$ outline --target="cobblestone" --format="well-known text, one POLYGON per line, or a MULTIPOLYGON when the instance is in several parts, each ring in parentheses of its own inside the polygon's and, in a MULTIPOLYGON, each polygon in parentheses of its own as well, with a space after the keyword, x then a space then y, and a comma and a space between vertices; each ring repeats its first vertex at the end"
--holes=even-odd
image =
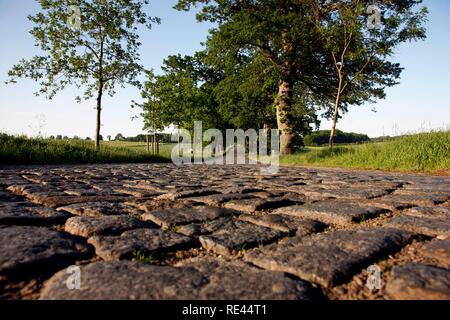
POLYGON ((431 266, 414 263, 406 263, 406 264, 399 266, 393 268, 391 277, 386 287, 387 293, 395 299, 404 300, 450 300, 450 271, 443 269, 431 266))
POLYGON ((384 299, 449 299, 450 181, 448 177, 346 170, 281 167, 276 175, 261 175, 259 166, 177 166, 170 164, 101 165, 2 167, 0 171, 0 297, 56 299, 340 299, 351 296, 384 299), (361 294, 367 274, 366 268, 374 263, 383 267, 383 290, 374 295, 361 294), (82 273, 82 290, 68 290, 66 266, 79 265, 82 273), (35 292, 29 295, 18 283, 27 283, 32 280, 35 292), (340 292, 341 288, 348 288, 352 293, 340 292))

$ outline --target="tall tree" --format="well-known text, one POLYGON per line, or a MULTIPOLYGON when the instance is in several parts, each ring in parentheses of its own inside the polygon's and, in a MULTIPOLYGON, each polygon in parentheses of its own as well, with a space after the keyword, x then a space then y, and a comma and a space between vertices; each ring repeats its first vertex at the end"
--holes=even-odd
POLYGON ((372 102, 385 97, 385 88, 396 85, 402 71, 400 64, 389 61, 396 47, 402 42, 423 39, 427 36, 423 24, 426 20, 427 8, 416 9, 422 0, 388 0, 375 3, 371 0, 335 1, 322 0, 317 2, 315 10, 316 25, 320 38, 323 43, 326 57, 335 71, 334 84, 335 89, 332 94, 327 113, 332 119, 332 127, 330 132, 329 147, 333 148, 337 122, 342 113, 346 112, 349 105, 360 105, 367 102, 372 102))
POLYGON ((313 11, 315 1, 311 0, 199 0, 179 0, 177 7, 180 10, 189 10, 192 6, 201 5, 201 10, 197 17, 198 21, 210 21, 219 24, 218 28, 212 31, 208 43, 211 54, 227 52, 231 55, 251 55, 258 52, 265 56, 269 64, 275 69, 279 76, 278 88, 275 100, 277 126, 280 131, 281 154, 289 154, 293 152, 294 138, 295 137, 293 124, 289 122, 289 115, 292 111, 293 91, 296 83, 309 80, 303 84, 313 91, 321 85, 316 82, 326 70, 323 66, 322 56, 316 45, 317 31, 314 26, 313 11))
POLYGON ((157 100, 153 92, 155 85, 154 81, 155 77, 152 71, 146 71, 147 79, 148 79, 144 84, 143 90, 141 92, 141 97, 143 102, 139 103, 135 101, 132 101, 132 108, 139 108, 143 110, 140 115, 144 121, 144 127, 143 129, 156 136, 157 132, 162 130, 169 124, 165 118, 164 114, 164 110, 161 109, 161 104, 157 100))
MULTIPOLYGON (((35 39, 37 45, 42 51, 42 55, 38 55, 28 60, 23 59, 9 71, 10 82, 15 82, 19 78, 26 77, 40 82, 41 89, 35 94, 41 94, 50 99, 59 91, 63 89, 68 85, 74 85, 79 88, 85 87, 83 98, 88 99, 96 97, 96 135, 95 148, 99 150, 100 140, 102 98, 105 91, 112 97, 115 93, 114 88, 118 85, 124 86, 126 84, 140 86, 137 77, 143 69, 139 62, 140 57, 138 51, 141 44, 137 32, 140 25, 151 28, 152 23, 160 23, 159 19, 151 17, 144 12, 144 6, 149 4, 149 0, 37 0, 41 8, 40 12, 33 16, 28 17, 35 25, 31 32, 35 39)), ((81 101, 82 97, 77 97, 77 101, 81 101)))
MULTIPOLYGON (((172 124, 179 128, 193 130, 195 120, 203 120, 203 128, 223 128, 222 117, 218 112, 217 107, 212 91, 213 90, 216 76, 207 65, 203 63, 203 53, 199 52, 194 57, 188 56, 183 57, 179 55, 175 56, 170 56, 164 60, 162 68, 163 74, 155 76, 152 72, 147 73, 147 80, 144 90, 142 94, 158 113, 161 120, 166 126, 172 124)), ((143 113, 144 119, 151 118, 151 114, 147 111, 143 113)))

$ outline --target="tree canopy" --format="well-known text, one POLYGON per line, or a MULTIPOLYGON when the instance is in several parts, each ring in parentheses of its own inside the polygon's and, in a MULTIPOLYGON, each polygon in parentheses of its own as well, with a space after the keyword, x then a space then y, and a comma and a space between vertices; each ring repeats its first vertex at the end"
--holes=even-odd
POLYGON ((140 24, 150 28, 153 23, 159 23, 159 19, 150 16, 143 10, 144 6, 149 4, 149 0, 38 0, 41 9, 36 15, 27 17, 34 25, 31 33, 35 39, 36 45, 41 49, 42 53, 27 60, 23 59, 9 71, 10 82, 15 82, 19 78, 30 78, 40 83, 40 89, 37 94, 41 94, 50 99, 59 91, 70 85, 85 89, 82 96, 78 96, 76 100, 97 98, 96 138, 96 146, 98 150, 101 123, 102 96, 105 91, 110 95, 114 95, 116 86, 128 84, 138 86, 138 76, 143 69, 139 62, 140 57, 138 50, 141 45, 137 31, 140 24))

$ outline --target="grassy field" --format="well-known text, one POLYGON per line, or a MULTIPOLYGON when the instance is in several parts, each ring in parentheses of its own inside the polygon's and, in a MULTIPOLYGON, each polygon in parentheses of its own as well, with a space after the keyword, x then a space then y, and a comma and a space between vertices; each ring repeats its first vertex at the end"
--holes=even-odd
MULTIPOLYGON (((280 159, 280 163, 284 165, 293 165, 327 167, 363 169, 373 169, 391 171, 405 171, 431 173, 450 175, 450 131, 443 131, 417 134, 398 138, 391 141, 353 145, 338 145, 332 151, 327 147, 308 147, 303 151, 290 156, 285 156, 280 159)), ((148 153, 146 143, 113 141, 109 142, 102 142, 101 151, 97 154, 93 148, 93 142, 81 140, 58 140, 28 139, 24 137, 16 137, 0 134, 0 164, 61 164, 94 163, 132 163, 165 162, 170 161, 170 157, 174 144, 161 144, 159 155, 152 155, 148 153)))
POLYGON ((147 151, 146 144, 121 142, 102 142, 101 149, 98 153, 94 151, 94 142, 81 140, 59 140, 29 139, 25 137, 15 137, 3 134, 0 134, 0 164, 6 165, 37 164, 73 164, 96 163, 135 163, 158 162, 166 162, 170 160, 170 151, 172 147, 169 145, 161 145, 161 155, 150 155, 147 151))
POLYGON ((367 169, 373 169, 391 171, 407 171, 448 174, 450 170, 450 131, 444 131, 415 134, 401 137, 392 141, 354 145, 337 146, 332 151, 327 147, 311 147, 302 152, 289 156, 282 157, 281 164, 290 165, 318 166, 344 168, 367 169))

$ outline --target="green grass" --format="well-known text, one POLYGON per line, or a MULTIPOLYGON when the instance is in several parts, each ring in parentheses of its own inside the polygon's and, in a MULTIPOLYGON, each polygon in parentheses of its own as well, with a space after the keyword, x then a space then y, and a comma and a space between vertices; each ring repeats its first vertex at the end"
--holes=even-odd
POLYGON ((432 173, 441 173, 448 174, 450 167, 450 131, 440 131, 438 132, 432 132, 415 134, 401 137, 392 141, 375 143, 367 143, 360 145, 353 145, 337 146, 331 151, 328 147, 308 148, 304 151, 290 156, 285 156, 280 159, 281 164, 290 165, 320 166, 327 167, 387 170, 388 171, 408 171, 432 173))
MULTIPOLYGON (((340 145, 331 150, 327 147, 308 147, 305 151, 289 156, 285 156, 280 159, 280 163, 286 165, 294 165, 365 169, 373 169, 391 171, 407 171, 450 174, 450 131, 440 131, 403 136, 390 141, 352 145, 340 145)), ((101 152, 94 152, 94 142, 81 140, 57 140, 31 139, 0 134, 0 165, 11 164, 71 164, 94 163, 134 163, 165 162, 170 161, 170 154, 175 144, 161 144, 160 155, 152 155, 148 153, 146 143, 132 142, 102 142, 101 152)))
POLYGON ((72 164, 105 163, 132 163, 165 162, 170 161, 170 151, 173 145, 162 145, 160 155, 152 155, 147 152, 146 145, 141 143, 111 142, 102 142, 100 152, 95 152, 94 147, 94 142, 81 140, 57 140, 31 139, 24 137, 17 137, 4 134, 0 134, 0 164, 5 165, 40 164, 72 164))
POLYGON ((149 253, 141 251, 138 251, 133 253, 133 258, 138 261, 148 264, 156 264, 158 261, 153 255, 152 253, 149 253))
MULTIPOLYGON (((147 148, 147 144, 144 142, 138 142, 116 141, 105 141, 104 140, 103 145, 110 147, 119 148, 130 149, 128 150, 134 151, 141 154, 147 154, 148 156, 147 148)), ((172 150, 176 144, 174 143, 161 143, 160 146, 160 150, 159 155, 162 157, 169 159, 171 158, 171 154, 172 150)))

